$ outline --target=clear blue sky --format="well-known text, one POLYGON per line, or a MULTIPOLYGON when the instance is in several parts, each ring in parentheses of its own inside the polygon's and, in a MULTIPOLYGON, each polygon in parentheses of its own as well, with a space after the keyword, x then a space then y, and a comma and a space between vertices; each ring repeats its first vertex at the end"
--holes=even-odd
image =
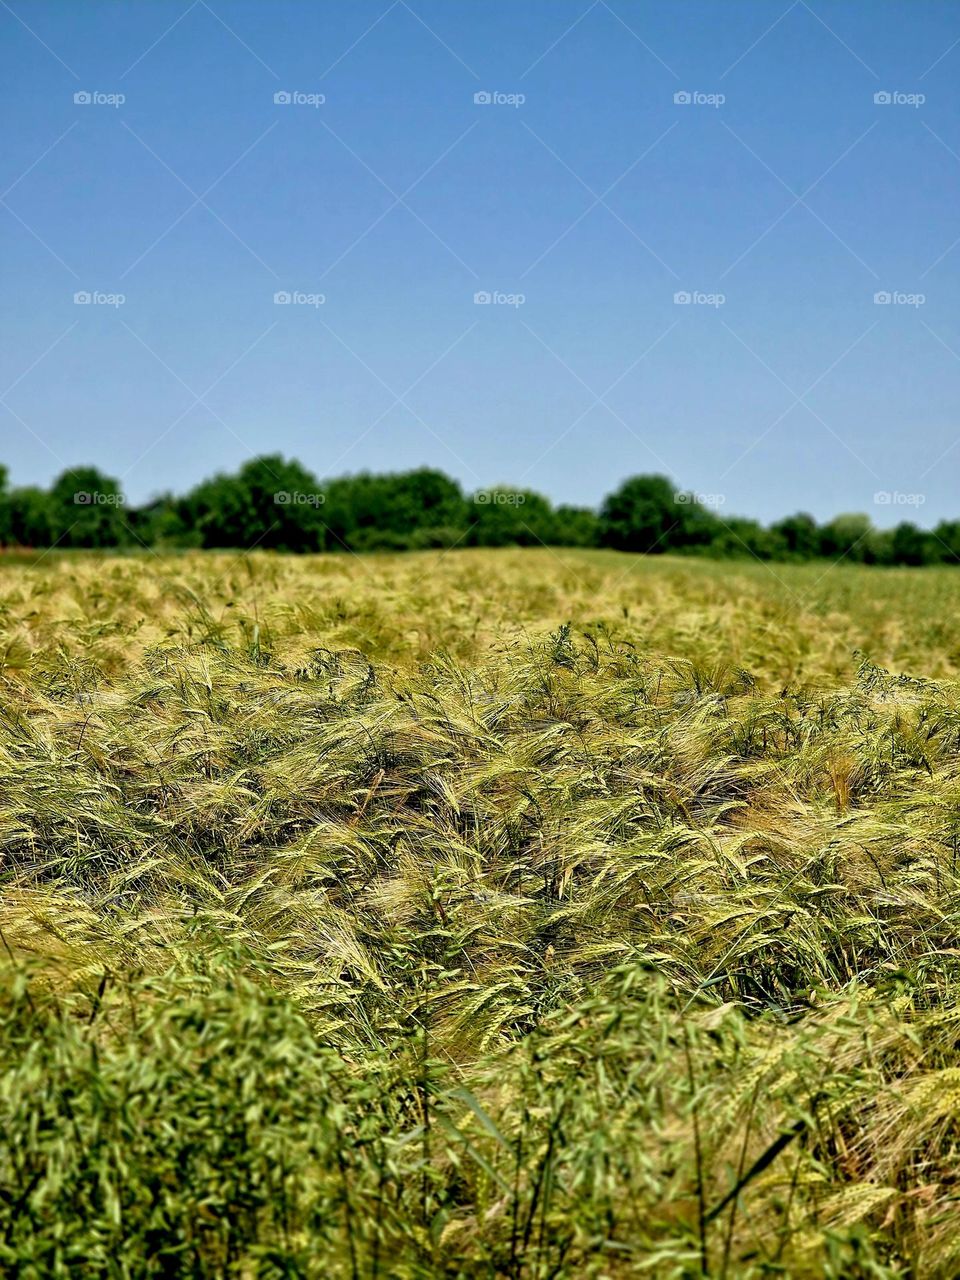
POLYGON ((911 515, 925 525, 960 512, 960 5, 939 0, 675 0, 653 4, 627 0, 318 0, 139 0, 0 0, 3 110, 0 457, 17 483, 45 483, 65 465, 92 462, 118 476, 135 502, 271 450, 298 457, 320 476, 436 464, 469 486, 523 482, 559 500, 594 504, 628 473, 665 470, 684 486, 725 496, 725 510, 769 519, 803 508, 820 517, 864 509, 881 525, 911 515), (924 495, 919 513, 874 505, 877 490, 924 495), (125 295, 123 306, 74 304, 79 291, 125 295), (523 305, 473 303, 477 291, 525 296, 523 305), (323 305, 274 304, 282 291, 324 296, 323 305), (276 92, 326 96, 323 105, 274 103, 276 92), (679 291, 724 296, 723 305, 673 302, 679 291), (73 102, 75 93, 126 96, 123 104, 73 102), (923 104, 874 102, 875 93, 925 96, 923 104), (525 102, 474 103, 481 92, 525 96, 525 102), (877 291, 927 299, 875 304, 877 291), (682 92, 726 100, 674 102, 682 92))

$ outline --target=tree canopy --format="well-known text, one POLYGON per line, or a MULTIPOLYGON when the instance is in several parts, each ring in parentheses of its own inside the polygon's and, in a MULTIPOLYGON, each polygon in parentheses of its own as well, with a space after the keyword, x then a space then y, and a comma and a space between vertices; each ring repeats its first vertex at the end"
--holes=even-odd
POLYGON ((680 490, 669 477, 655 474, 630 476, 604 499, 598 512, 586 507, 556 505, 534 490, 502 484, 466 494, 457 481, 430 466, 383 474, 364 472, 323 481, 297 461, 272 453, 248 460, 233 473, 218 473, 181 495, 165 494, 135 508, 126 502, 119 482, 90 465, 67 469, 45 490, 33 485, 10 489, 8 469, 0 465, 0 546, 86 548, 180 547, 262 549, 292 552, 404 550, 480 546, 537 546, 604 547, 641 554, 688 554, 780 560, 820 557, 881 565, 960 563, 960 521, 946 521, 927 531, 906 520, 890 530, 877 530, 865 513, 845 513, 820 526, 808 513, 797 513, 768 526, 726 512, 720 497, 680 490))

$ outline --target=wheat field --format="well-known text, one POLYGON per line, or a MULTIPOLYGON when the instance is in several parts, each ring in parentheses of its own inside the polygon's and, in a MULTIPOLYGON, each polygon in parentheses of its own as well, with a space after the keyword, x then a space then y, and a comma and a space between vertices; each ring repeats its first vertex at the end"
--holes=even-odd
POLYGON ((952 1277, 960 1272, 960 682, 960 577, 952 570, 744 564, 532 548, 387 555, 6 556, 0 562, 0 964, 0 1271, 13 1276, 583 1277, 952 1277))

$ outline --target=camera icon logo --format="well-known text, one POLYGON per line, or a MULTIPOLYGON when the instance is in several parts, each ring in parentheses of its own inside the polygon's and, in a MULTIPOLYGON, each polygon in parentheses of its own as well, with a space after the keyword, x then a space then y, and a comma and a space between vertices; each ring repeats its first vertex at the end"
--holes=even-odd
POLYGON ((691 302, 691 294, 687 291, 679 291, 674 293, 673 300, 675 305, 689 305, 691 302))
POLYGON ((274 293, 273 301, 275 305, 287 305, 291 303, 292 299, 292 295, 287 291, 278 291, 274 293))
POLYGON ((889 305, 892 300, 892 294, 888 291, 879 291, 874 293, 873 301, 875 305, 889 305))
POLYGON ((79 491, 74 493, 73 500, 75 505, 90 505, 92 502, 92 497, 91 493, 84 491, 79 491))
POLYGON ((277 105, 289 105, 292 100, 290 91, 276 91, 273 96, 273 102, 277 105))
POLYGON ((686 105, 690 104, 692 100, 692 94, 688 91, 678 91, 674 93, 673 98, 674 104, 679 105, 686 105))
POLYGON ((492 94, 488 91, 478 91, 473 96, 473 101, 475 105, 489 105, 492 101, 492 94))
POLYGON ((876 105, 889 105, 892 101, 892 96, 890 92, 886 91, 878 91, 873 96, 873 100, 876 105))
POLYGON ((92 96, 90 92, 86 91, 79 91, 73 94, 73 102, 77 105, 89 105, 92 100, 92 96))
POLYGON ((479 291, 474 293, 473 300, 475 305, 489 305, 492 301, 492 296, 490 292, 486 291, 479 291))
POLYGON ((92 296, 89 291, 79 291, 74 293, 73 300, 75 305, 90 305, 92 296))
POLYGON ((291 494, 285 491, 281 491, 274 494, 274 501, 275 505, 289 505, 291 501, 291 494))

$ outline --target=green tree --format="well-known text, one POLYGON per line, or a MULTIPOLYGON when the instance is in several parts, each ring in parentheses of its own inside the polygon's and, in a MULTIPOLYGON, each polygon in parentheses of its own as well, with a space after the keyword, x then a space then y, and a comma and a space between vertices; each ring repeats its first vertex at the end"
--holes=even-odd
POLYGON ((596 512, 588 508, 562 504, 554 510, 554 521, 553 540, 558 545, 576 547, 591 547, 599 545, 600 533, 600 524, 596 512))
POLYGON ((119 482, 93 467, 75 467, 67 470, 54 481, 49 494, 49 509, 54 544, 68 548, 107 548, 122 545, 130 540, 123 509, 125 501, 119 482))
POLYGON ((326 486, 327 500, 325 519, 331 533, 332 544, 354 549, 401 548, 409 546, 451 545, 457 542, 467 527, 467 510, 461 487, 439 470, 419 468, 408 472, 373 475, 364 472, 330 481, 326 486))
POLYGON ((766 528, 757 521, 740 517, 731 517, 720 523, 707 550, 711 556, 738 558, 774 559, 784 556, 785 545, 780 534, 766 528))
POLYGON ((785 552, 792 556, 802 559, 809 559, 818 555, 820 551, 820 532, 814 518, 806 513, 797 513, 780 521, 772 526, 771 531, 781 539, 785 552))
POLYGON ((287 461, 278 454, 254 458, 243 465, 235 475, 218 474, 189 492, 178 512, 186 528, 195 530, 201 544, 206 547, 261 548, 300 552, 322 550, 325 540, 323 511, 326 496, 315 476, 294 460, 287 461))
POLYGON ((939 560, 946 564, 960 565, 960 521, 941 521, 932 532, 932 540, 939 560))
POLYGON ((873 527, 869 517, 861 513, 840 514, 820 529, 820 554, 834 558, 844 558, 854 562, 864 561, 868 556, 870 549, 870 536, 873 531, 873 527))
POLYGON ((10 498, 7 487, 9 473, 7 467, 0 463, 0 546, 5 546, 12 538, 12 516, 10 498))
POLYGON ((892 563, 915 566, 935 562, 938 557, 935 542, 931 535, 909 522, 901 522, 892 532, 891 545, 892 563))
POLYGON ((466 519, 465 500, 460 486, 440 471, 428 468, 420 468, 409 472, 386 477, 387 527, 398 533, 407 533, 413 530, 442 527, 465 527, 466 519))
POLYGON ((660 475, 643 475, 630 478, 605 499, 600 514, 601 539, 603 544, 624 550, 648 553, 658 553, 688 547, 707 546, 719 536, 723 524, 690 493, 678 491, 669 479, 660 475))
POLYGON ((181 547, 201 545, 199 534, 191 528, 184 516, 184 502, 167 493, 160 496, 138 508, 128 510, 127 521, 135 542, 148 546, 160 546, 181 547))
POLYGON ((469 542, 476 546, 541 545, 555 543, 555 517, 549 500, 532 490, 497 487, 478 491, 473 496, 469 542))
POLYGON ((14 544, 26 547, 45 547, 51 545, 54 540, 50 496, 36 485, 12 489, 8 498, 10 538, 14 544))
POLYGON ((643 475, 630 478, 604 500, 600 513, 601 537, 604 544, 621 550, 651 553, 666 551, 666 538, 678 522, 675 498, 675 486, 666 477, 658 475, 643 475))

